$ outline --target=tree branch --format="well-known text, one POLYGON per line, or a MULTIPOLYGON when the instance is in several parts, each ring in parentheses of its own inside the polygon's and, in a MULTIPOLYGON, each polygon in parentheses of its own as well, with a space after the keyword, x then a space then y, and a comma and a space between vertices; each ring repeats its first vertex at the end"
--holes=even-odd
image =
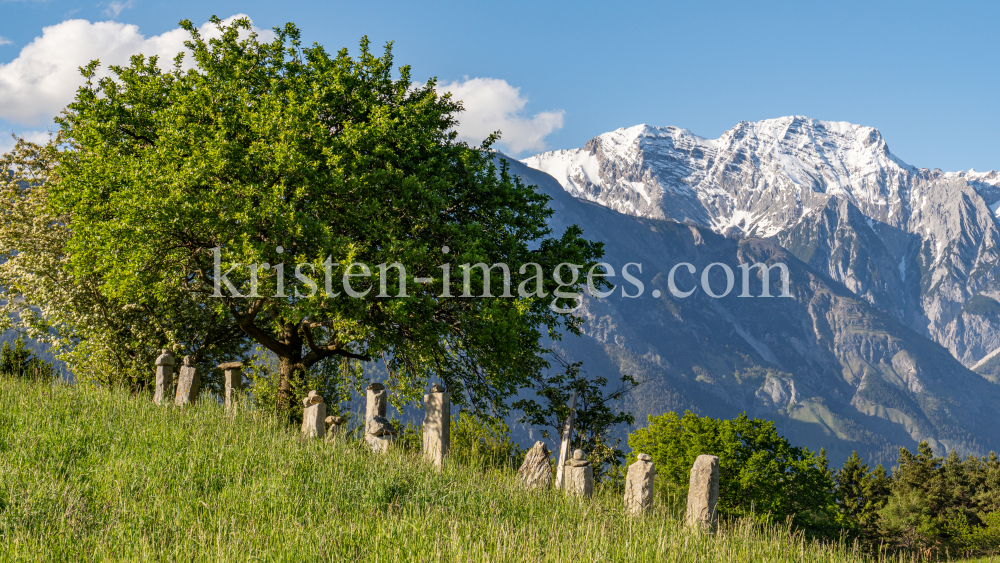
POLYGON ((264 299, 257 299, 244 315, 239 314, 234 305, 230 304, 230 310, 236 320, 237 325, 248 335, 280 357, 290 357, 293 352, 289 346, 279 341, 262 329, 256 326, 255 321, 257 316, 263 307, 264 299))

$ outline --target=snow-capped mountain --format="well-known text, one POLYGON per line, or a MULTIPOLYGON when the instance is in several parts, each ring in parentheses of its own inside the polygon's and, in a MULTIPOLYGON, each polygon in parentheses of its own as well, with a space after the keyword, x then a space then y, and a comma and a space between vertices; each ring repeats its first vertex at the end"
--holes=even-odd
POLYGON ((686 129, 640 125, 602 134, 579 149, 548 152, 524 159, 523 164, 551 175, 571 195, 638 218, 664 219, 707 228, 730 238, 764 238, 778 243, 804 262, 838 282, 891 317, 945 346, 956 359, 995 378, 993 359, 1000 365, 1000 238, 996 215, 1000 212, 1000 173, 974 171, 949 173, 911 166, 892 154, 880 132, 872 127, 793 116, 756 122, 741 122, 714 141, 696 136, 686 129))
MULTIPOLYGON (((962 365, 948 350, 909 328, 829 276, 826 266, 843 263, 846 275, 863 276, 861 270, 892 261, 888 253, 908 244, 906 233, 867 218, 846 199, 833 199, 812 218, 780 234, 805 242, 795 252, 817 256, 824 268, 812 267, 783 246, 777 237, 725 237, 707 227, 625 214, 572 195, 550 175, 513 161, 510 170, 549 198, 553 214, 548 224, 557 235, 572 224, 581 226, 587 238, 603 243, 604 258, 620 274, 626 261, 640 264, 646 292, 636 297, 618 290, 604 297, 586 297, 578 313, 586 320, 581 337, 567 336, 548 345, 583 365, 584 372, 605 377, 613 384, 617 374, 628 374, 646 382, 628 395, 622 406, 635 415, 637 426, 644 426, 648 416, 689 409, 704 415, 730 418, 742 413, 775 421, 781 433, 798 445, 825 449, 836 466, 855 450, 872 462, 893 464, 901 446, 911 449, 924 439, 939 453, 978 454, 1000 449, 1000 385, 962 365), (737 290, 717 299, 700 290, 683 299, 671 296, 667 272, 683 261, 704 272, 710 263, 737 264, 771 261, 786 263, 791 277, 791 299, 741 299, 737 290), (817 244, 815 240, 838 239, 832 246, 817 244)), ((920 285, 918 243, 908 266, 891 277, 870 269, 861 282, 895 280, 878 287, 889 293, 920 285)), ((1000 303, 979 295, 966 303, 962 317, 981 319, 977 329, 1000 322, 1000 303)), ((677 282, 685 288, 698 287, 697 276, 680 275, 677 282)), ((760 290, 759 280, 750 280, 752 294, 760 290)), ((777 279, 771 282, 773 295, 779 293, 777 279)))
MULTIPOLYGON (((997 172, 943 174, 913 167, 892 155, 882 135, 874 128, 841 122, 826 122, 793 115, 754 123, 742 122, 715 140, 698 137, 686 129, 640 125, 607 133, 590 140, 584 148, 543 153, 521 161, 552 176, 572 195, 596 202, 624 213, 653 218, 665 218, 707 226, 720 233, 769 237, 800 222, 802 218, 823 208, 830 197, 844 197, 856 205, 866 217, 905 229, 912 214, 923 202, 913 188, 920 181, 957 177, 983 187, 996 188, 1000 183, 997 172)), ((990 190, 991 205, 1000 201, 1000 191, 990 190)))

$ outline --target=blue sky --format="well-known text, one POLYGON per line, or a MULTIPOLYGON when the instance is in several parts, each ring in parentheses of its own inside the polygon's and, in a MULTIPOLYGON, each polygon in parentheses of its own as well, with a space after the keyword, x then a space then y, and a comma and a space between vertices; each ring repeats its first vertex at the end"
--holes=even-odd
MULTIPOLYGON (((750 121, 795 114, 874 126, 881 130, 893 152, 911 165, 948 170, 1000 168, 1000 106, 997 102, 1000 72, 997 26, 1000 21, 1000 3, 891 3, 845 2, 762 3, 728 2, 641 3, 473 2, 439 3, 397 2, 200 2, 139 0, 93 3, 0 0, 0 35, 10 42, 0 48, 0 131, 43 131, 45 123, 23 119, 15 99, 5 99, 4 72, 13 73, 12 61, 48 27, 73 19, 134 24, 145 39, 171 31, 185 17, 200 25, 212 15, 248 14, 260 29, 295 21, 307 41, 316 41, 331 49, 347 47, 355 53, 359 38, 366 33, 377 45, 393 39, 397 62, 412 65, 417 80, 433 76, 479 99, 478 113, 468 118, 486 128, 495 123, 484 108, 497 98, 509 108, 499 118, 522 157, 545 148, 575 148, 602 132, 640 123, 680 126, 713 139, 743 119, 750 121), (465 82, 477 78, 494 81, 465 82)), ((60 55, 40 48, 37 57, 60 55)), ((31 69, 46 66, 32 58, 31 69)))

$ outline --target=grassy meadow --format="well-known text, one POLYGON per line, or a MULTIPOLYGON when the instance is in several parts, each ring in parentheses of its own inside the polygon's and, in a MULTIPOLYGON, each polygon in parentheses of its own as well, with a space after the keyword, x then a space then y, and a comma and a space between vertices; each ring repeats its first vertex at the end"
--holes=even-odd
POLYGON ((306 440, 268 414, 247 409, 229 417, 211 397, 187 408, 155 407, 148 396, 91 387, 0 379, 0 561, 490 561, 849 562, 866 560, 847 546, 810 542, 782 527, 763 528, 744 521, 724 522, 714 538, 686 530, 677 516, 658 503, 643 519, 625 516, 619 491, 599 489, 589 502, 567 497, 555 492, 526 492, 517 487, 514 470, 476 468, 449 463, 439 472, 403 450, 375 457, 355 442, 306 440))

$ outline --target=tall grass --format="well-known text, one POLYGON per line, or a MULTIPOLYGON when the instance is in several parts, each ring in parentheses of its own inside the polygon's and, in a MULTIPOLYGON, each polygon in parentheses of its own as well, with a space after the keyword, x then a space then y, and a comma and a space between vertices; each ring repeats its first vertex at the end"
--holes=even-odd
POLYGON ((120 560, 163 561, 636 561, 849 562, 865 560, 844 546, 811 542, 780 527, 760 528, 743 521, 724 523, 714 538, 688 531, 666 508, 657 505, 643 519, 625 516, 620 495, 601 490, 588 502, 555 493, 521 491, 511 470, 474 469, 449 463, 440 472, 401 450, 382 456, 372 455, 356 442, 306 440, 268 414, 244 410, 231 417, 212 399, 185 408, 155 407, 148 396, 133 397, 120 390, 0 379, 0 560, 61 561, 120 560))

